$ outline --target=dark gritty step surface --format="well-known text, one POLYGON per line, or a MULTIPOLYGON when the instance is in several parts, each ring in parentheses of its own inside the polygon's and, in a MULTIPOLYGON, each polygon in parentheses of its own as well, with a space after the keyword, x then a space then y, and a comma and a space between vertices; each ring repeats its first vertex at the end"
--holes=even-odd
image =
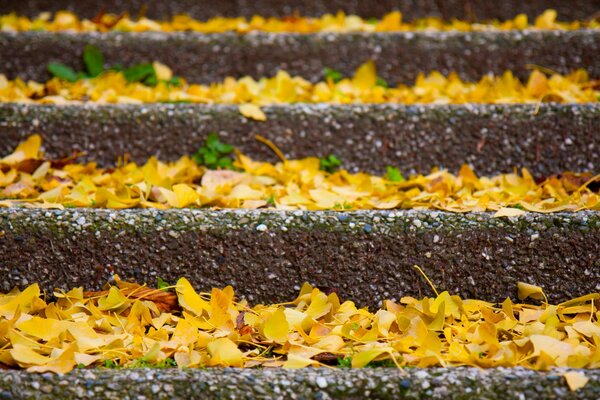
POLYGON ((383 174, 387 165, 397 166, 404 173, 418 172, 425 173, 437 166, 457 171, 463 163, 470 163, 480 175, 514 171, 513 167, 527 167, 535 176, 546 176, 570 170, 600 172, 600 103, 586 104, 542 104, 536 114, 536 105, 432 105, 410 106, 383 104, 375 105, 350 105, 300 104, 263 107, 268 121, 262 122, 247 119, 239 113, 237 106, 188 104, 104 105, 87 104, 62 106, 0 103, 0 154, 7 155, 22 141, 35 132, 42 133, 47 156, 56 158, 70 154, 73 149, 87 151, 82 160, 93 160, 105 166, 113 166, 119 157, 128 153, 135 162, 144 163, 152 154, 164 160, 174 160, 185 154, 190 154, 200 147, 209 133, 218 132, 224 142, 231 143, 244 153, 258 160, 277 161, 275 154, 254 138, 258 133, 273 141, 290 158, 335 155, 342 160, 345 168, 383 174))
POLYGON ((103 51, 110 66, 119 63, 126 65, 157 60, 167 63, 175 72, 193 82, 212 82, 230 76, 239 77, 245 75, 257 77, 274 75, 279 69, 314 80, 322 79, 324 67, 334 68, 346 75, 352 75, 359 65, 372 58, 377 64, 379 75, 390 83, 412 83, 419 72, 438 70, 445 74, 456 71, 465 79, 477 80, 487 73, 500 73, 511 69, 519 78, 526 78, 530 74, 529 64, 540 65, 561 73, 567 73, 576 68, 586 68, 593 77, 600 77, 600 30, 583 30, 571 31, 446 32, 406 32, 369 34, 363 33, 341 34, 329 33, 312 35, 255 33, 244 35, 232 33, 207 35, 194 33, 52 33, 46 32, 0 33, 0 58, 2 62, 2 72, 11 77, 21 76, 26 79, 45 79, 49 76, 46 66, 49 61, 58 61, 74 67, 83 68, 81 54, 86 43, 94 44, 103 51))
POLYGON ((232 285, 238 294, 254 303, 290 300, 295 297, 303 282, 309 282, 327 291, 337 291, 342 299, 351 299, 362 305, 377 305, 384 299, 398 299, 405 295, 419 296, 432 295, 431 289, 413 266, 418 264, 439 289, 466 297, 501 302, 508 296, 516 297, 518 281, 541 285, 551 301, 557 302, 600 290, 600 212, 533 214, 510 218, 493 218, 490 213, 455 214, 435 211, 376 211, 324 212, 258 210, 131 210, 71 209, 64 210, 0 209, 0 290, 7 291, 15 285, 22 287, 37 281, 44 289, 75 287, 98 288, 115 272, 125 279, 155 284, 157 276, 171 282, 184 275, 200 290, 232 285))
POLYGON ((212 2, 200 2, 196 0, 179 0, 175 1, 155 0, 90 0, 82 1, 70 0, 57 2, 53 0, 3 0, 0 4, 0 13, 15 11, 32 16, 38 15, 40 11, 55 11, 66 9, 74 11, 79 15, 91 18, 102 10, 116 13, 127 11, 135 16, 144 8, 146 16, 157 18, 163 18, 181 13, 185 13, 200 19, 206 19, 217 15, 236 16, 251 16, 255 14, 267 16, 287 16, 297 12, 303 15, 321 15, 328 12, 334 13, 339 10, 367 17, 379 17, 392 10, 400 10, 406 19, 430 16, 439 16, 448 19, 454 17, 465 19, 510 19, 522 12, 533 18, 549 8, 556 9, 561 19, 568 20, 586 19, 600 9, 600 0, 529 0, 525 2, 521 0, 504 0, 500 2, 491 2, 487 0, 379 0, 375 1, 361 0, 223 0, 212 2))
POLYGON ((16 371, 4 371, 0 376, 0 394, 3 399, 141 399, 182 399, 195 398, 201 393, 204 399, 254 399, 258 398, 291 399, 361 399, 365 398, 388 399, 592 399, 600 397, 600 372, 596 370, 578 370, 589 378, 587 385, 575 392, 570 391, 563 375, 568 370, 554 370, 547 372, 539 372, 518 368, 502 368, 483 370, 474 368, 458 367, 451 368, 409 369, 402 371, 390 368, 345 369, 337 370, 308 368, 299 370, 246 369, 162 370, 139 369, 135 370, 76 370, 63 376, 50 374, 34 374, 16 371))

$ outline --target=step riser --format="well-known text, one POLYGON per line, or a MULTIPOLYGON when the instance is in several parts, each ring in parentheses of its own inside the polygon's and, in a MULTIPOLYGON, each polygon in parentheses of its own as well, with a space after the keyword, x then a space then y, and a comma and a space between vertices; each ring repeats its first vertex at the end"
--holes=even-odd
POLYGON ((297 11, 302 15, 321 15, 327 12, 335 12, 339 10, 367 17, 379 17, 394 9, 400 10, 406 19, 430 16, 442 16, 448 19, 453 17, 465 19, 475 17, 481 20, 497 18, 502 19, 514 18, 516 13, 525 12, 532 18, 549 8, 556 9, 563 20, 586 19, 599 9, 600 3, 596 0, 529 0, 525 2, 521 0, 504 0, 500 2, 490 2, 486 0, 468 0, 469 10, 464 0, 446 0, 442 2, 434 0, 379 0, 375 1, 353 0, 330 0, 326 1, 308 0, 222 0, 214 2, 199 2, 195 0, 166 1, 162 0, 129 0, 125 2, 118 0, 77 1, 71 0, 57 2, 49 0, 4 0, 0 5, 0 14, 14 11, 36 17, 40 11, 56 11, 64 9, 73 10, 79 15, 91 18, 101 10, 118 13, 124 11, 130 12, 133 16, 137 15, 142 7, 147 6, 146 16, 157 18, 184 13, 201 19, 206 19, 217 15, 236 16, 250 16, 257 14, 268 16, 283 16, 290 15, 297 11))
POLYGON ((597 172, 600 167, 599 141, 600 127, 600 105, 542 105, 536 115, 534 105, 405 106, 384 105, 350 106, 296 105, 263 107, 268 119, 264 122, 248 120, 241 116, 236 106, 177 105, 109 106, 59 106, 0 104, 0 154, 8 154, 34 131, 42 134, 47 157, 63 157, 75 148, 88 152, 83 160, 92 160, 106 166, 113 166, 118 158, 127 152, 135 162, 143 163, 153 154, 164 160, 174 160, 185 154, 193 154, 210 132, 218 132, 224 140, 255 159, 276 161, 275 154, 253 137, 258 133, 270 139, 290 158, 298 158, 334 154, 343 161, 345 168, 383 174, 387 165, 397 166, 404 173, 418 172, 427 173, 436 165, 456 172, 463 163, 470 163, 480 175, 512 172, 514 167, 527 167, 535 176, 547 176, 568 170, 597 172))
POLYGON ((105 370, 74 371, 65 376, 9 371, 4 371, 0 376, 0 387, 5 398, 68 399, 114 399, 118 398, 177 399, 197 398, 200 392, 205 399, 222 399, 226 398, 245 399, 268 398, 293 399, 297 398, 312 399, 362 399, 366 398, 389 399, 501 399, 524 398, 529 399, 598 398, 600 391, 600 373, 595 370, 582 371, 590 381, 575 393, 570 391, 561 375, 565 370, 542 372, 529 371, 521 368, 481 370, 474 368, 451 368, 409 369, 402 371, 392 369, 370 368, 355 370, 304 369, 300 370, 238 369, 227 368, 202 370, 151 370, 147 369, 111 371, 105 370))
POLYGON ((193 82, 213 82, 229 76, 272 76, 281 68, 311 80, 322 80, 324 67, 332 67, 347 75, 352 75, 359 65, 371 58, 377 62, 379 75, 390 83, 413 83, 419 72, 437 70, 446 73, 456 70, 464 79, 477 80, 489 72, 499 74, 509 69, 524 80, 529 74, 528 64, 540 65, 565 74, 576 68, 586 68, 593 77, 600 77, 600 29, 559 32, 546 31, 457 33, 411 33, 295 35, 254 34, 250 35, 224 34, 217 35, 148 33, 135 35, 118 33, 102 34, 79 34, 36 32, 18 33, 0 33, 0 58, 3 62, 2 72, 12 77, 41 80, 49 77, 46 66, 49 61, 59 61, 74 67, 82 66, 81 54, 86 43, 94 44, 102 50, 109 65, 120 63, 127 65, 159 59, 173 67, 174 72, 193 82))
POLYGON ((172 210, 167 212, 144 210, 71 210, 59 211, 2 209, 0 213, 0 227, 5 233, 0 239, 0 279, 4 292, 14 286, 37 282, 46 289, 82 286, 97 288, 103 284, 113 270, 124 278, 153 284, 158 276, 170 282, 184 275, 200 290, 232 284, 238 293, 253 302, 284 301, 294 297, 302 283, 307 281, 325 289, 337 291, 342 298, 355 300, 358 304, 377 305, 384 298, 431 295, 432 291, 412 265, 420 265, 438 288, 467 297, 501 302, 508 296, 515 298, 517 282, 522 281, 544 286, 551 301, 559 301, 600 290, 600 214, 591 211, 574 214, 530 215, 513 220, 491 218, 490 214, 456 214, 407 211, 389 212, 354 212, 347 214, 331 212, 311 212, 172 210))

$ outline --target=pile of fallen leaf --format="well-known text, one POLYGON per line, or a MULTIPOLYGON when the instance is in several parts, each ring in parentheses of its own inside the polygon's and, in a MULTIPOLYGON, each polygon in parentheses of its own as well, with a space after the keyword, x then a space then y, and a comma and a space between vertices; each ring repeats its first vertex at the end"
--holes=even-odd
POLYGON ((139 32, 149 31, 168 32, 190 31, 204 33, 219 33, 228 32, 247 33, 256 31, 278 33, 299 33, 303 34, 325 32, 388 32, 429 30, 434 31, 473 31, 534 29, 551 30, 570 30, 584 28, 599 28, 598 20, 565 22, 557 21, 557 11, 548 9, 530 23, 526 14, 520 14, 511 20, 503 21, 496 20, 478 23, 472 23, 455 19, 447 21, 434 17, 423 18, 412 21, 403 21, 402 13, 396 11, 388 13, 381 19, 364 19, 355 15, 347 15, 340 11, 336 15, 328 14, 316 18, 297 16, 291 16, 280 18, 273 17, 267 18, 255 15, 249 19, 242 17, 233 18, 219 17, 212 18, 207 21, 200 21, 186 15, 177 15, 169 21, 157 21, 142 17, 133 19, 126 13, 116 15, 102 12, 91 19, 81 19, 69 11, 61 11, 53 15, 46 11, 33 19, 13 13, 0 16, 0 30, 11 31, 32 31, 106 32, 110 31, 139 32))
POLYGON ((115 276, 116 285, 107 285, 102 292, 85 292, 82 288, 54 292, 55 301, 45 301, 37 284, 0 295, 0 365, 12 368, 25 368, 29 371, 66 373, 77 367, 100 366, 112 367, 175 366, 180 368, 213 366, 298 368, 310 366, 334 366, 358 368, 367 366, 428 367, 434 366, 523 367, 544 370, 554 367, 600 368, 599 292, 554 305, 548 304, 540 287, 519 282, 519 299, 534 298, 539 305, 514 303, 508 298, 500 304, 462 298, 445 292, 421 299, 402 297, 399 302, 387 300, 382 308, 374 312, 356 306, 352 301, 341 301, 335 293, 327 294, 305 283, 297 299, 287 303, 249 306, 246 301, 236 301, 232 286, 198 294, 187 279, 181 278, 173 287, 160 280, 158 289, 121 281, 115 276))
POLYGON ((315 210, 382 209, 405 208, 436 209, 457 212, 480 211, 497 211, 497 216, 520 215, 525 210, 539 212, 574 211, 585 209, 600 210, 599 175, 569 172, 549 177, 538 183, 527 170, 490 177, 479 177, 465 164, 456 175, 446 170, 433 170, 429 175, 412 175, 405 178, 397 168, 388 167, 386 176, 376 176, 365 173, 351 173, 339 168, 341 161, 334 157, 288 160, 266 139, 259 137, 275 150, 282 161, 275 164, 255 161, 238 152, 230 159, 226 154, 234 148, 220 142, 215 134, 208 138, 207 144, 191 157, 185 156, 174 162, 162 162, 152 157, 142 166, 132 162, 122 163, 114 168, 100 168, 94 163, 78 163, 75 156, 57 160, 46 159, 41 152, 41 137, 34 135, 18 146, 14 152, 0 160, 0 206, 10 207, 17 206, 52 208, 75 207, 132 208, 169 208, 192 207, 303 209, 315 210))
POLYGON ((292 76, 284 71, 279 71, 275 77, 255 79, 248 76, 238 79, 228 77, 221 82, 208 85, 188 83, 182 77, 174 77, 171 69, 161 63, 143 64, 124 71, 111 69, 103 70, 101 53, 97 63, 87 63, 99 72, 87 77, 60 64, 49 64, 50 69, 56 76, 43 83, 18 79, 8 80, 5 75, 0 74, 0 102, 9 102, 63 104, 84 102, 107 103, 138 103, 161 102, 170 103, 241 104, 240 111, 249 118, 264 120, 265 116, 259 106, 271 104, 308 103, 323 103, 346 104, 352 103, 447 104, 482 103, 534 103, 548 102, 571 103, 596 102, 600 97, 600 81, 590 79, 586 71, 579 69, 567 75, 537 70, 532 71, 527 82, 523 83, 509 71, 500 76, 486 75, 477 82, 465 82, 455 73, 445 76, 435 71, 426 75, 420 74, 412 86, 400 84, 396 87, 389 87, 387 83, 378 77, 375 65, 371 60, 359 67, 353 77, 349 78, 334 70, 326 69, 325 80, 315 83, 298 76, 292 76))

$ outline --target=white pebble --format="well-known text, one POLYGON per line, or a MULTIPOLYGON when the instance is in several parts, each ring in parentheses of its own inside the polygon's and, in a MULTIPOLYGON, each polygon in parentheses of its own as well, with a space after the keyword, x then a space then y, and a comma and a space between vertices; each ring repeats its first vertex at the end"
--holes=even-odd
POLYGON ((258 231, 263 232, 267 230, 268 229, 266 225, 265 224, 261 224, 256 227, 257 232, 258 231))

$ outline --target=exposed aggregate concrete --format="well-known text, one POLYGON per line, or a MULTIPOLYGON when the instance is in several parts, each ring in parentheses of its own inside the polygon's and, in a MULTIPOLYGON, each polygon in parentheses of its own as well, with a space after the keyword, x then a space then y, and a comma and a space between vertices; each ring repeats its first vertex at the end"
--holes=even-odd
POLYGON ((388 104, 362 105, 295 104, 263 107, 268 121, 262 122, 247 119, 239 113, 237 106, 185 104, 100 105, 86 104, 61 106, 3 103, 0 107, 0 154, 10 154, 19 142, 35 132, 42 133, 47 157, 64 157, 76 149, 87 152, 82 160, 93 160, 105 166, 113 166, 118 158, 126 153, 135 161, 143 164, 152 154, 164 160, 174 160, 185 154, 192 154, 212 131, 219 133, 223 141, 234 145, 247 155, 259 160, 278 161, 273 152, 254 138, 258 133, 273 141, 290 158, 335 155, 342 160, 345 168, 383 174, 387 165, 397 166, 403 173, 427 173, 435 166, 457 171, 463 163, 469 163, 479 175, 512 172, 515 167, 527 167, 536 177, 547 176, 569 170, 600 173, 600 103, 586 104, 543 104, 537 109, 535 105, 419 105, 409 106, 388 104))
POLYGON ((327 291, 337 291, 341 297, 366 305, 377 305, 385 298, 398 299, 404 295, 421 296, 433 294, 413 265, 420 265, 439 289, 467 297, 502 302, 508 295, 515 299, 517 282, 522 281, 542 286, 551 301, 557 302, 600 290, 600 212, 533 214, 510 218, 492 218, 490 213, 457 214, 433 211, 380 211, 322 212, 259 210, 127 210, 77 209, 56 210, 24 209, 0 209, 0 287, 3 292, 15 285, 22 287, 37 281, 43 289, 79 287, 98 288, 116 272, 123 278, 154 284, 159 277, 171 282, 184 275, 200 290, 232 284, 239 295, 253 302, 282 301, 295 297, 302 283, 307 281, 327 291))
POLYGON ((379 17, 393 10, 400 10, 403 14, 404 19, 409 20, 417 17, 438 16, 446 18, 476 19, 483 20, 495 18, 502 19, 514 18, 517 13, 526 13, 531 19, 549 8, 558 10, 560 20, 585 20, 600 8, 600 0, 527 0, 503 0, 499 2, 491 2, 487 0, 381 0, 374 1, 358 0, 222 0, 210 2, 200 2, 196 0, 179 0, 175 1, 163 0, 63 0, 59 2, 54 0, 3 0, 0 4, 0 14, 14 11, 35 17, 41 11, 56 11, 64 9, 75 11, 79 15, 91 18, 102 10, 116 13, 127 11, 136 16, 143 7, 147 16, 154 18, 162 18, 182 13, 188 14, 197 18, 205 19, 218 15, 235 16, 251 16, 257 14, 265 16, 287 16, 297 12, 301 15, 321 15, 327 12, 334 13, 339 10, 367 17, 379 17))
POLYGON ((365 399, 596 399, 600 397, 600 370, 577 370, 589 377, 589 382, 575 393, 570 391, 562 374, 568 370, 554 370, 547 372, 538 372, 520 368, 502 368, 483 370, 472 368, 459 367, 452 368, 408 369, 401 371, 391 368, 339 369, 335 370, 306 368, 298 370, 268 369, 246 369, 164 370, 139 369, 127 370, 76 370, 66 375, 38 374, 15 371, 4 371, 0 376, 0 399, 11 399, 166 399, 170 400, 196 398, 217 399, 365 399))
POLYGON ((595 78, 600 77, 600 30, 583 29, 572 31, 540 31, 536 30, 493 32, 428 32, 352 33, 346 34, 326 33, 305 35, 291 34, 252 33, 245 36, 234 33, 216 34, 182 33, 104 33, 0 32, 0 57, 3 73, 12 78, 19 76, 23 78, 40 80, 48 78, 47 63, 51 61, 63 62, 73 67, 82 68, 82 52, 85 44, 95 44, 105 54, 107 65, 129 65, 157 60, 170 64, 176 74, 181 75, 192 82, 214 82, 229 76, 271 76, 281 69, 314 81, 323 78, 324 67, 332 67, 347 75, 352 75, 358 66, 371 58, 378 64, 378 74, 389 83, 413 83, 419 72, 438 70, 445 74, 456 71, 465 79, 477 80, 487 73, 500 74, 509 69, 524 80, 530 73, 530 64, 540 65, 561 73, 567 73, 576 68, 585 68, 595 78))

